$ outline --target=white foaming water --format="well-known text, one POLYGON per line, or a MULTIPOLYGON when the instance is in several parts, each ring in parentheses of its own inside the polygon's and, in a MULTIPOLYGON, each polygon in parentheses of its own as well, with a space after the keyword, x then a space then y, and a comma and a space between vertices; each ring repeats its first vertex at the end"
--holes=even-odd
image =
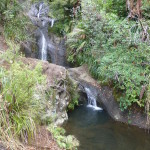
POLYGON ((51 27, 53 27, 55 20, 53 19, 51 19, 51 27))
POLYGON ((40 12, 38 12, 37 16, 39 19, 40 15, 40 12))
POLYGON ((47 60, 47 43, 44 35, 41 31, 42 37, 42 42, 41 40, 42 44, 41 55, 41 60, 47 60))
POLYGON ((89 88, 85 88, 85 90, 87 94, 88 99, 88 103, 87 107, 90 107, 94 109, 95 110, 103 110, 103 109, 97 106, 96 98, 95 97, 92 93, 92 92, 89 88))
POLYGON ((44 3, 40 3, 38 12, 37 17, 40 18, 42 8, 43 8, 44 3))

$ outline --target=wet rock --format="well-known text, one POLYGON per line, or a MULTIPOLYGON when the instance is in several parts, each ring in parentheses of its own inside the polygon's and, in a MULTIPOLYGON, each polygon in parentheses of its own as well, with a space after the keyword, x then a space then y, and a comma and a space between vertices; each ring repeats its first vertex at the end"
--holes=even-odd
POLYGON ((50 59, 51 59, 50 61, 55 64, 62 66, 66 66, 68 65, 66 59, 66 52, 65 39, 62 37, 58 37, 55 35, 51 33, 49 34, 48 45, 48 54, 50 59))
POLYGON ((62 37, 58 37, 55 35, 51 33, 48 33, 48 29, 49 27, 53 27, 55 21, 58 21, 55 19, 53 19, 48 16, 49 12, 49 7, 48 9, 47 5, 42 2, 40 2, 32 5, 30 11, 29 9, 28 15, 33 24, 36 28, 34 32, 34 37, 36 40, 35 42, 38 48, 38 53, 35 52, 34 56, 31 52, 34 51, 31 45, 31 44, 35 44, 30 42, 30 46, 28 46, 29 44, 24 45, 25 56, 30 57, 36 56, 34 57, 37 58, 44 60, 47 60, 52 63, 55 64, 62 66, 68 66, 66 59, 66 52, 65 39, 62 37), (43 58, 43 53, 46 57, 43 58))
POLYGON ((30 11, 29 9, 28 15, 32 23, 37 29, 36 31, 35 29, 35 33, 34 37, 35 37, 38 48, 38 57, 36 57, 43 60, 47 60, 47 47, 49 38, 48 33, 48 28, 49 26, 53 27, 55 20, 56 19, 53 19, 48 16, 49 12, 49 6, 43 2, 38 2, 40 3, 36 3, 32 5, 30 11))
POLYGON ((30 41, 28 41, 26 42, 21 45, 21 50, 23 54, 24 52, 25 56, 26 57, 35 58, 39 57, 38 56, 37 48, 38 50, 36 43, 35 45, 35 40, 34 42, 30 41))

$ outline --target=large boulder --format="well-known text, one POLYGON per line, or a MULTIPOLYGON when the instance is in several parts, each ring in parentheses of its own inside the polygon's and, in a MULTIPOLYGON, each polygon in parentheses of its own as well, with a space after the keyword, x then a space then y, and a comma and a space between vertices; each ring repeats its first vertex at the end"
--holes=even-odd
POLYGON ((27 58, 23 58, 21 59, 23 63, 28 65, 32 67, 30 68, 35 68, 35 66, 39 63, 41 63, 42 67, 43 74, 46 75, 46 90, 48 91, 52 89, 55 91, 55 95, 52 99, 50 96, 50 101, 52 105, 51 109, 47 110, 47 117, 55 116, 55 118, 53 118, 56 125, 62 125, 67 119, 68 121, 68 116, 66 111, 70 101, 70 96, 68 91, 67 90, 67 86, 65 81, 67 81, 67 70, 63 67, 53 64, 51 64, 46 61, 41 61, 37 59, 27 58))
POLYGON ((66 52, 65 39, 63 37, 59 37, 54 34, 50 33, 49 36, 48 40, 47 38, 48 42, 48 55, 51 60, 52 63, 62 66, 66 66, 68 65, 66 59, 66 52))

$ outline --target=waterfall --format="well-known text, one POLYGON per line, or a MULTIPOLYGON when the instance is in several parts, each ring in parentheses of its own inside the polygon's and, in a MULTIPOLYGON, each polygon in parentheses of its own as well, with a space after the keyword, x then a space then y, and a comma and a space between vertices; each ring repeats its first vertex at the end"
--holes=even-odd
POLYGON ((41 32, 41 41, 42 45, 41 52, 41 60, 47 60, 47 42, 44 35, 42 31, 41 32))
POLYGON ((85 90, 87 94, 88 101, 88 105, 86 106, 91 107, 95 110, 103 110, 103 109, 97 106, 96 98, 92 93, 92 91, 88 88, 86 86, 85 90))
POLYGON ((56 19, 51 19, 51 27, 53 27, 55 20, 56 19))
POLYGON ((38 12, 37 17, 40 18, 41 13, 44 3, 42 2, 40 3, 39 4, 39 8, 38 12))
MULTIPOLYGON (((52 28, 57 20, 49 17, 49 7, 46 3, 42 2, 40 2, 32 5, 30 11, 28 12, 28 16, 29 16, 32 22, 36 27, 37 25, 37 30, 35 31, 35 35, 37 42, 39 53, 38 58, 42 60, 47 60, 47 56, 49 48, 53 49, 51 50, 56 50, 55 45, 52 45, 50 42, 49 44, 50 38, 48 31, 48 27, 50 26, 52 28)), ((54 58, 53 58, 51 59, 56 59, 54 58)))

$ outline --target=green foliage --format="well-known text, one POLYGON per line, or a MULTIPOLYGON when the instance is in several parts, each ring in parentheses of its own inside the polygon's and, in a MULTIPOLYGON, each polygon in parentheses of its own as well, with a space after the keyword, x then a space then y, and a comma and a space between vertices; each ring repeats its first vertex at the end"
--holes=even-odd
POLYGON ((126 0, 104 0, 106 1, 102 0, 94 0, 95 4, 96 3, 98 11, 99 10, 103 9, 104 10, 108 13, 113 13, 119 16, 120 17, 125 17, 127 16, 126 5, 126 0))
MULTIPOLYGON (((88 2, 83 0, 82 3, 82 12, 83 10, 82 19, 78 23, 72 33, 68 34, 67 47, 68 45, 68 60, 75 63, 80 65, 84 63, 87 63, 92 74, 96 78, 102 83, 110 83, 116 90, 122 93, 122 96, 118 98, 120 105, 122 109, 126 109, 134 103, 137 103, 142 108, 145 104, 145 95, 143 95, 142 99, 139 98, 143 86, 148 84, 148 76, 150 73, 150 52, 149 39, 143 40, 142 36, 143 32, 142 26, 147 27, 149 24, 149 22, 143 20, 136 22, 126 20, 121 20, 115 15, 111 13, 107 13, 104 11, 99 12, 96 3, 89 1, 88 2)), ((150 33, 149 29, 147 33, 150 33)))
POLYGON ((79 93, 78 95, 77 88, 77 84, 76 84, 72 81, 70 81, 72 80, 68 78, 67 81, 67 90, 69 94, 70 98, 70 102, 68 106, 69 111, 70 110, 73 110, 76 105, 78 105, 79 93))
POLYGON ((51 12, 53 15, 53 16, 57 16, 58 19, 62 19, 66 13, 67 14, 70 15, 70 11, 72 10, 69 10, 73 8, 71 7, 78 1, 76 0, 65 0, 61 1, 57 0, 52 0, 54 1, 50 2, 50 8, 52 9, 51 12), (58 10, 56 10, 57 7, 58 10))
POLYGON ((149 10, 150 6, 150 1, 144 0, 142 2, 142 13, 145 18, 150 19, 150 8, 149 10))
MULTIPOLYGON (((148 86, 147 90, 148 88, 147 93, 147 100, 150 101, 150 80, 149 82, 148 86)), ((150 77, 149 76, 149 78, 150 78, 150 77)))
MULTIPOLYGON (((119 16, 119 18, 124 17, 126 17, 128 12, 127 11, 126 0, 94 0, 97 5, 97 6, 99 10, 103 9, 108 13, 113 13, 119 16)), ((150 5, 150 1, 146 0, 142 0, 142 14, 145 18, 149 19, 150 17, 149 12, 150 14, 150 9, 149 11, 150 5)))
POLYGON ((20 42, 26 40, 28 38, 27 33, 27 25, 29 24, 29 20, 23 12, 23 8, 21 4, 18 0, 5 0, 1 2, 0 3, 0 12, 1 16, 0 21, 2 21, 4 26, 4 34, 6 38, 12 40, 16 42, 20 42))
POLYGON ((8 62, 9 63, 13 63, 15 60, 16 62, 16 60, 19 56, 20 45, 19 44, 15 44, 13 41, 7 40, 6 42, 8 46, 9 47, 7 51, 0 56, 0 59, 2 59, 8 62))
POLYGON ((147 92, 145 106, 145 110, 147 117, 147 123, 149 126, 150 120, 150 75, 149 78, 149 83, 147 87, 147 92))
POLYGON ((23 147, 18 143, 20 142, 16 142, 16 139, 21 139, 21 140, 26 142, 35 135, 36 126, 35 123, 40 123, 41 119, 41 116, 44 115, 46 106, 44 96, 45 98, 45 94, 40 87, 40 86, 45 84, 45 76, 42 75, 42 68, 40 64, 39 64, 34 68, 36 69, 32 69, 27 65, 23 64, 19 59, 21 59, 18 52, 19 50, 19 45, 17 45, 12 42, 8 41, 7 43, 9 47, 9 49, 4 53, 2 54, 0 59, 6 63, 2 64, 6 67, 0 67, 0 118, 1 116, 0 125, 1 123, 0 133, 1 141, 4 142, 9 143, 6 145, 11 145, 9 144, 13 142, 13 146, 9 146, 15 150, 19 146, 23 147))
MULTIPOLYGON (((28 138, 33 136, 35 131, 35 121, 40 114, 43 109, 42 106, 41 99, 37 99, 34 94, 36 93, 37 88, 36 88, 38 85, 43 83, 44 79, 44 78, 41 73, 41 66, 37 65, 35 69, 32 72, 28 66, 14 62, 15 63, 11 64, 10 69, 6 70, 3 68, 0 69, 0 82, 1 86, 0 90, 0 94, 2 97, 0 115, 4 118, 0 120, 1 127, 1 131, 9 130, 7 131, 14 134, 15 134, 21 137, 22 140, 27 140, 27 136, 28 138)), ((40 93, 40 91, 37 92, 40 93)))
POLYGON ((49 28, 49 31, 59 35, 64 35, 69 32, 70 32, 72 26, 73 12, 73 8, 74 4, 78 1, 76 0, 61 0, 63 1, 57 0, 51 0, 53 1, 49 2, 50 10, 50 15, 51 17, 56 19, 58 21, 54 24, 56 25, 52 28, 49 28))
POLYGON ((4 1, 0 1, 0 21, 2 21, 4 16, 3 17, 3 13, 6 9, 7 11, 7 6, 10 2, 12 0, 2 0, 4 1))
POLYGON ((70 135, 66 136, 65 135, 65 130, 63 128, 54 126, 55 125, 50 125, 48 128, 48 129, 52 134, 54 138, 61 149, 62 148, 68 150, 77 150, 77 146, 79 146, 79 143, 75 137, 70 135))

